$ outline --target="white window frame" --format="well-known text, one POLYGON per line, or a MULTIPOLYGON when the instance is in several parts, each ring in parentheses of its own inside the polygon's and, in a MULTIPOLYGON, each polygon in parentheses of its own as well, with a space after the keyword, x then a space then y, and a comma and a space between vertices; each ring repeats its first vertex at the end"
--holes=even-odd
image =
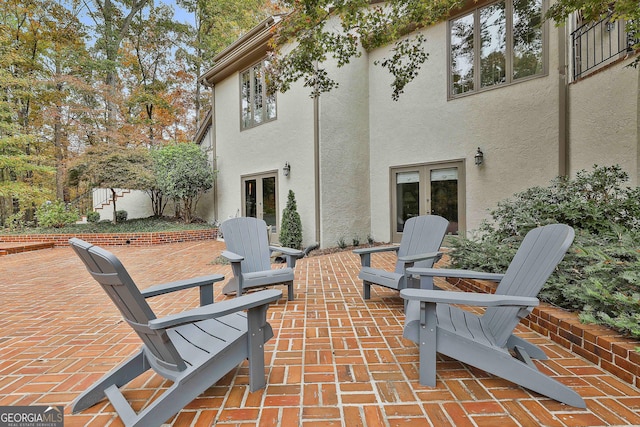
POLYGON ((240 130, 246 130, 277 119, 277 105, 276 94, 267 94, 267 83, 265 73, 261 73, 256 79, 256 72, 266 67, 266 59, 256 63, 239 73, 240 113, 240 130), (258 101, 262 101, 260 110, 256 112, 256 106, 258 101), (248 95, 244 87, 246 79, 248 79, 248 95), (274 111, 270 116, 270 109, 274 111))
MULTIPOLYGON (((447 73, 448 99, 454 99, 478 93, 503 87, 537 78, 548 76, 548 22, 543 20, 541 25, 542 39, 542 69, 538 72, 525 77, 514 79, 513 74, 513 32, 514 10, 513 6, 514 0, 501 0, 483 3, 454 17, 448 21, 447 30, 447 73), (480 72, 481 66, 481 33, 480 11, 495 4, 505 2, 506 37, 505 54, 505 76, 504 81, 487 86, 481 88, 481 76, 480 72), (452 60, 452 38, 453 22, 468 16, 473 16, 473 74, 473 89, 459 93, 454 93, 454 88, 452 60)), ((547 10, 547 0, 541 0, 541 12, 542 18, 547 10)))

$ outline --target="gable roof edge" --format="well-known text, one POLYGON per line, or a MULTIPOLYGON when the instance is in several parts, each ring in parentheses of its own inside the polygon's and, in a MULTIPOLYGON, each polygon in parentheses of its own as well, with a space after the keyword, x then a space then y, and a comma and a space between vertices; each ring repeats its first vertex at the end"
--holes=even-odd
POLYGON ((213 59, 214 65, 206 71, 199 79, 202 84, 211 86, 220 81, 232 73, 239 70, 242 65, 251 65, 244 62, 250 62, 257 56, 261 56, 267 53, 267 44, 273 35, 272 28, 282 20, 282 15, 274 15, 265 19, 218 54, 213 59))
POLYGON ((210 127, 212 126, 213 122, 212 109, 209 109, 198 129, 197 129, 194 137, 194 141, 197 145, 201 145, 203 139, 210 127))

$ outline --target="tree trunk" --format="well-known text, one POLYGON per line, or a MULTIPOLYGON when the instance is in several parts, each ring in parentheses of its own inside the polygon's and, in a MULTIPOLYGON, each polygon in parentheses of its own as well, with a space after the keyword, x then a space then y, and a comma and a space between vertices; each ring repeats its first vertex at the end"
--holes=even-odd
POLYGON ((112 191, 113 212, 113 218, 112 223, 115 224, 117 223, 116 212, 117 212, 116 203, 116 199, 117 197, 115 189, 111 188, 110 189, 111 193, 112 191))
MULTIPOLYGON (((66 150, 64 146, 62 131, 62 103, 57 101, 56 110, 56 116, 54 119, 54 146, 56 170, 56 199, 68 202, 65 198, 64 177, 65 165, 64 163, 66 150)), ((56 61, 56 73, 58 77, 62 73, 60 60, 59 57, 56 61)), ((61 95, 63 88, 63 84, 59 81, 56 85, 56 89, 61 95)))

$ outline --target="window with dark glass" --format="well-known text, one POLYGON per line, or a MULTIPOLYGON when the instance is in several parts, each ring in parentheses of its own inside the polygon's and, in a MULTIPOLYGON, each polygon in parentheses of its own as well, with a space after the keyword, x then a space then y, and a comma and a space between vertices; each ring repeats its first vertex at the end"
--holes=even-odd
POLYGON ((519 79, 532 76, 541 75, 544 71, 543 53, 542 0, 504 0, 480 7, 449 22, 449 42, 450 96, 457 96, 515 82, 519 79))
POLYGON ((276 94, 268 92, 268 77, 264 71, 267 62, 261 62, 240 73, 241 110, 241 129, 247 129, 275 119, 276 117, 276 94))

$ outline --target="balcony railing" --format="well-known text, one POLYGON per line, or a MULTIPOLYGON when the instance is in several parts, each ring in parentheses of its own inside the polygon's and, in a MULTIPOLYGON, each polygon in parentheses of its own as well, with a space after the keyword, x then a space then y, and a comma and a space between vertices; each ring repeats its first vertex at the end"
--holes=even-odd
POLYGON ((599 21, 595 22, 588 22, 580 26, 571 33, 573 52, 573 79, 576 80, 616 60, 625 54, 633 52, 633 46, 638 42, 637 38, 625 31, 625 20, 611 21, 611 13, 599 21))

